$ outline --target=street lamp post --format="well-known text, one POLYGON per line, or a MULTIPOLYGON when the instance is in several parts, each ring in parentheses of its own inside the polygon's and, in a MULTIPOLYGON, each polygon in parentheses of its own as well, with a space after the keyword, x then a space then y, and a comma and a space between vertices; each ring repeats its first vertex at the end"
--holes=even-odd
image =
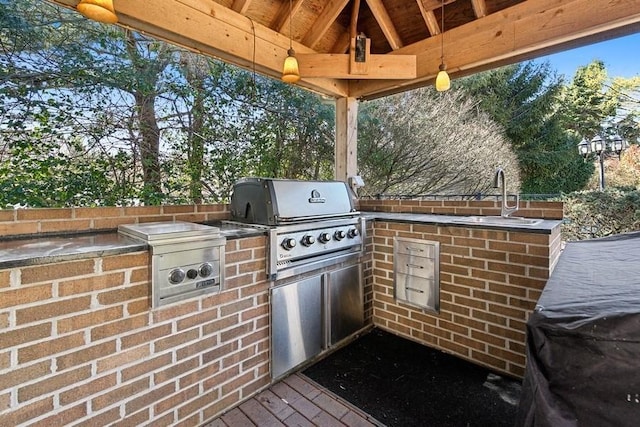
POLYGON ((579 152, 585 159, 589 158, 591 154, 595 154, 599 161, 599 187, 600 191, 604 190, 605 186, 604 163, 604 159, 607 152, 610 151, 616 153, 619 157, 621 153, 627 146, 626 142, 617 134, 613 136, 607 145, 606 141, 598 134, 589 141, 583 139, 578 145, 579 152))

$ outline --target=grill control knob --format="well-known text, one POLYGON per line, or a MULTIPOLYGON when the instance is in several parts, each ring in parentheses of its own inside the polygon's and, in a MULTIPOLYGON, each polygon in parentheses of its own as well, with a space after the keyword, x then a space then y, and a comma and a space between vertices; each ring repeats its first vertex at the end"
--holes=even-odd
POLYGON ((213 266, 209 263, 205 263, 201 265, 199 269, 199 273, 201 277, 206 277, 210 276, 213 272, 213 266))
POLYGON ((359 235, 359 232, 357 228, 350 228, 347 233, 347 237, 352 238, 353 238, 359 235))
POLYGON ((294 248, 296 245, 297 244, 295 239, 291 238, 285 238, 282 243, 282 247, 286 250, 290 250, 294 248))
POLYGON ((185 271, 179 268, 177 268, 170 271, 168 279, 171 284, 178 284, 182 282, 185 278, 185 271))
POLYGON ((186 274, 187 278, 192 279, 194 279, 198 277, 198 270, 194 269, 189 269, 186 274))
POLYGON ((318 238, 321 243, 326 243, 330 241, 331 240, 331 236, 330 233, 324 232, 320 234, 318 238))
POLYGON ((315 243, 315 239, 313 236, 309 235, 304 235, 301 241, 304 246, 310 246, 315 243))
POLYGON ((345 238, 346 234, 343 230, 337 230, 334 234, 334 238, 339 241, 345 238))

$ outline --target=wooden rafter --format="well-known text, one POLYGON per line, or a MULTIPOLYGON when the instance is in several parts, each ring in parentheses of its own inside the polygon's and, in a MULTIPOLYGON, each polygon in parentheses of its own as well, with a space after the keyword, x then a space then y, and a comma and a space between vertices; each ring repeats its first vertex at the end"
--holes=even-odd
POLYGON ((383 32, 389 44, 393 50, 397 50, 403 46, 402 41, 384 5, 381 0, 366 0, 367 3, 371 11, 383 32))
POLYGON ((436 17, 432 10, 426 10, 423 5, 422 0, 417 0, 417 3, 424 21, 431 36, 436 35, 440 33, 440 28, 436 17))
POLYGON ((253 0, 234 0, 231 9, 241 14, 245 14, 247 11, 252 1, 253 0))
POLYGON ((312 48, 319 42, 331 26, 347 4, 348 4, 349 0, 329 0, 325 5, 322 12, 314 24, 312 28, 308 31, 303 40, 303 44, 312 48))
POLYGON ((485 0, 471 0, 473 9, 476 17, 479 18, 483 17, 487 15, 487 8, 485 0))
MULTIPOLYGON (((554 52, 554 46, 564 43, 569 43, 575 39, 586 38, 618 28, 629 28, 623 32, 640 31, 640 2, 607 2, 600 5, 599 13, 594 13, 590 7, 592 0, 531 0, 517 4, 500 14, 491 14, 476 20, 470 24, 447 30, 445 41, 445 58, 450 75, 464 75, 513 62, 513 58, 520 60, 531 58, 540 53, 554 52)), ((422 41, 404 47, 390 54, 417 54, 417 78, 411 81, 402 82, 368 81, 353 82, 350 88, 352 96, 365 98, 381 96, 433 82, 438 71, 440 57, 433 52, 439 52, 440 39, 431 37, 422 41)))
POLYGON ((284 0, 273 23, 271 24, 271 28, 273 28, 277 31, 284 34, 285 32, 288 36, 288 27, 290 18, 297 14, 302 5, 304 0, 296 0, 292 2, 291 7, 291 13, 290 10, 290 4, 288 0, 284 0))
MULTIPOLYGON (((447 30, 444 39, 445 60, 452 78, 562 50, 640 31, 640 2, 627 0, 606 1, 602 0, 504 0, 485 4, 486 0, 472 0, 457 3, 447 15, 445 24, 447 30)), ((288 21, 288 1, 220 0, 113 0, 120 25, 223 60, 280 79, 282 64, 289 46, 288 21)), ((366 80, 368 76, 346 74, 347 81, 314 73, 302 77, 298 85, 335 97, 373 98, 433 83, 438 70, 440 53, 440 37, 431 37, 441 32, 437 21, 442 0, 382 0, 396 18, 404 1, 417 3, 430 34, 416 41, 415 35, 425 32, 423 28, 406 31, 415 41, 385 53, 377 52, 383 64, 393 63, 396 55, 416 57, 415 78, 366 80)), ((323 10, 301 9, 304 0, 293 0, 300 21, 292 45, 299 56, 333 53, 345 54, 349 51, 351 27, 339 16, 349 0, 331 0, 313 3, 317 6, 325 5, 323 10), (300 34, 299 28, 309 28, 306 34, 300 34), (314 46, 321 46, 322 51, 316 51, 314 46)), ((372 32, 371 37, 378 37, 377 46, 386 45, 387 37, 375 16, 367 25, 378 25, 381 32, 372 32)), ((74 9, 79 0, 45 0, 74 9)), ((390 69, 385 65, 377 76, 384 76, 390 69)), ((345 60, 341 57, 335 63, 339 69, 345 60)), ((332 69, 332 63, 323 63, 324 69, 332 69)), ((367 74, 374 62, 367 64, 367 74)), ((454 0, 445 0, 446 5, 454 0)))

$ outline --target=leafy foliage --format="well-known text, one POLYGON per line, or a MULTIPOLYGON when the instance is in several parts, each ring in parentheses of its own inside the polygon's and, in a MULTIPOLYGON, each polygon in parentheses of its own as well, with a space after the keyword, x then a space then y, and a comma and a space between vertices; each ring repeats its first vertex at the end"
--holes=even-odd
POLYGON ((583 162, 576 148, 579 138, 566 132, 563 126, 562 116, 557 111, 557 103, 563 82, 552 73, 548 64, 536 64, 531 61, 478 74, 461 80, 462 86, 480 101, 478 106, 504 127, 506 136, 511 142, 517 154, 521 170, 522 193, 557 193, 574 191, 583 188, 593 170, 593 166, 583 162))
POLYGON ((562 96, 563 113, 565 117, 564 126, 568 129, 573 130, 575 134, 588 140, 600 133, 601 127, 607 119, 615 115, 619 102, 614 90, 604 90, 607 79, 606 69, 602 61, 596 60, 585 66, 578 68, 573 80, 570 84, 565 87, 562 96))
POLYGON ((399 95, 388 97, 365 104, 361 110, 359 120, 358 162, 366 185, 359 194, 371 196, 381 194, 412 195, 431 193, 442 194, 474 194, 488 191, 492 184, 495 167, 502 166, 507 173, 511 191, 517 192, 519 184, 517 161, 508 142, 503 137, 500 128, 484 114, 477 111, 475 101, 457 90, 438 94, 433 88, 424 88, 399 95))
POLYGON ((332 176, 333 148, 333 108, 322 103, 318 96, 296 88, 258 77, 203 56, 192 54, 139 34, 89 21, 70 11, 39 1, 22 0, 0 4, 3 43, 0 52, 0 116, 4 135, 0 153, 7 162, 3 164, 0 185, 14 189, 0 196, 0 204, 28 206, 64 206, 72 204, 126 204, 195 203, 227 200, 233 182, 243 175, 262 174, 279 177, 328 178, 332 176), (103 170, 99 178, 111 181, 112 191, 91 189, 96 178, 84 182, 91 197, 78 199, 79 190, 64 190, 75 182, 69 174, 73 170, 103 170), (27 177, 41 177, 59 182, 51 187, 27 177), (65 148, 73 134, 74 154, 69 156, 65 148), (47 138, 48 146, 38 145, 37 138, 47 138), (35 196, 45 187, 49 197, 35 196), (39 14, 30 13, 38 5, 39 14), (60 159, 54 168, 52 159, 60 159))
POLYGON ((640 230, 640 189, 607 189, 603 191, 589 191, 572 193, 564 198, 566 220, 562 227, 563 240, 581 240, 640 230))

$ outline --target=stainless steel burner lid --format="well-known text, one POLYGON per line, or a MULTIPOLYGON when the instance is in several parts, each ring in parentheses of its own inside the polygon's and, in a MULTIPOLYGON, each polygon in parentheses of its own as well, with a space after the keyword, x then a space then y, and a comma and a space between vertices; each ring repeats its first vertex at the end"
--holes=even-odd
POLYGON ((264 178, 245 178, 235 182, 231 202, 231 214, 234 220, 243 222, 267 225, 279 225, 284 223, 327 218, 349 215, 355 212, 352 195, 346 183, 339 181, 310 181, 264 178))
POLYGON ((190 238, 215 238, 220 237, 220 232, 219 228, 200 224, 179 221, 173 222, 154 222, 138 224, 127 224, 118 226, 118 231, 123 234, 136 238, 144 240, 150 244, 161 241, 170 240, 182 240, 190 238))

